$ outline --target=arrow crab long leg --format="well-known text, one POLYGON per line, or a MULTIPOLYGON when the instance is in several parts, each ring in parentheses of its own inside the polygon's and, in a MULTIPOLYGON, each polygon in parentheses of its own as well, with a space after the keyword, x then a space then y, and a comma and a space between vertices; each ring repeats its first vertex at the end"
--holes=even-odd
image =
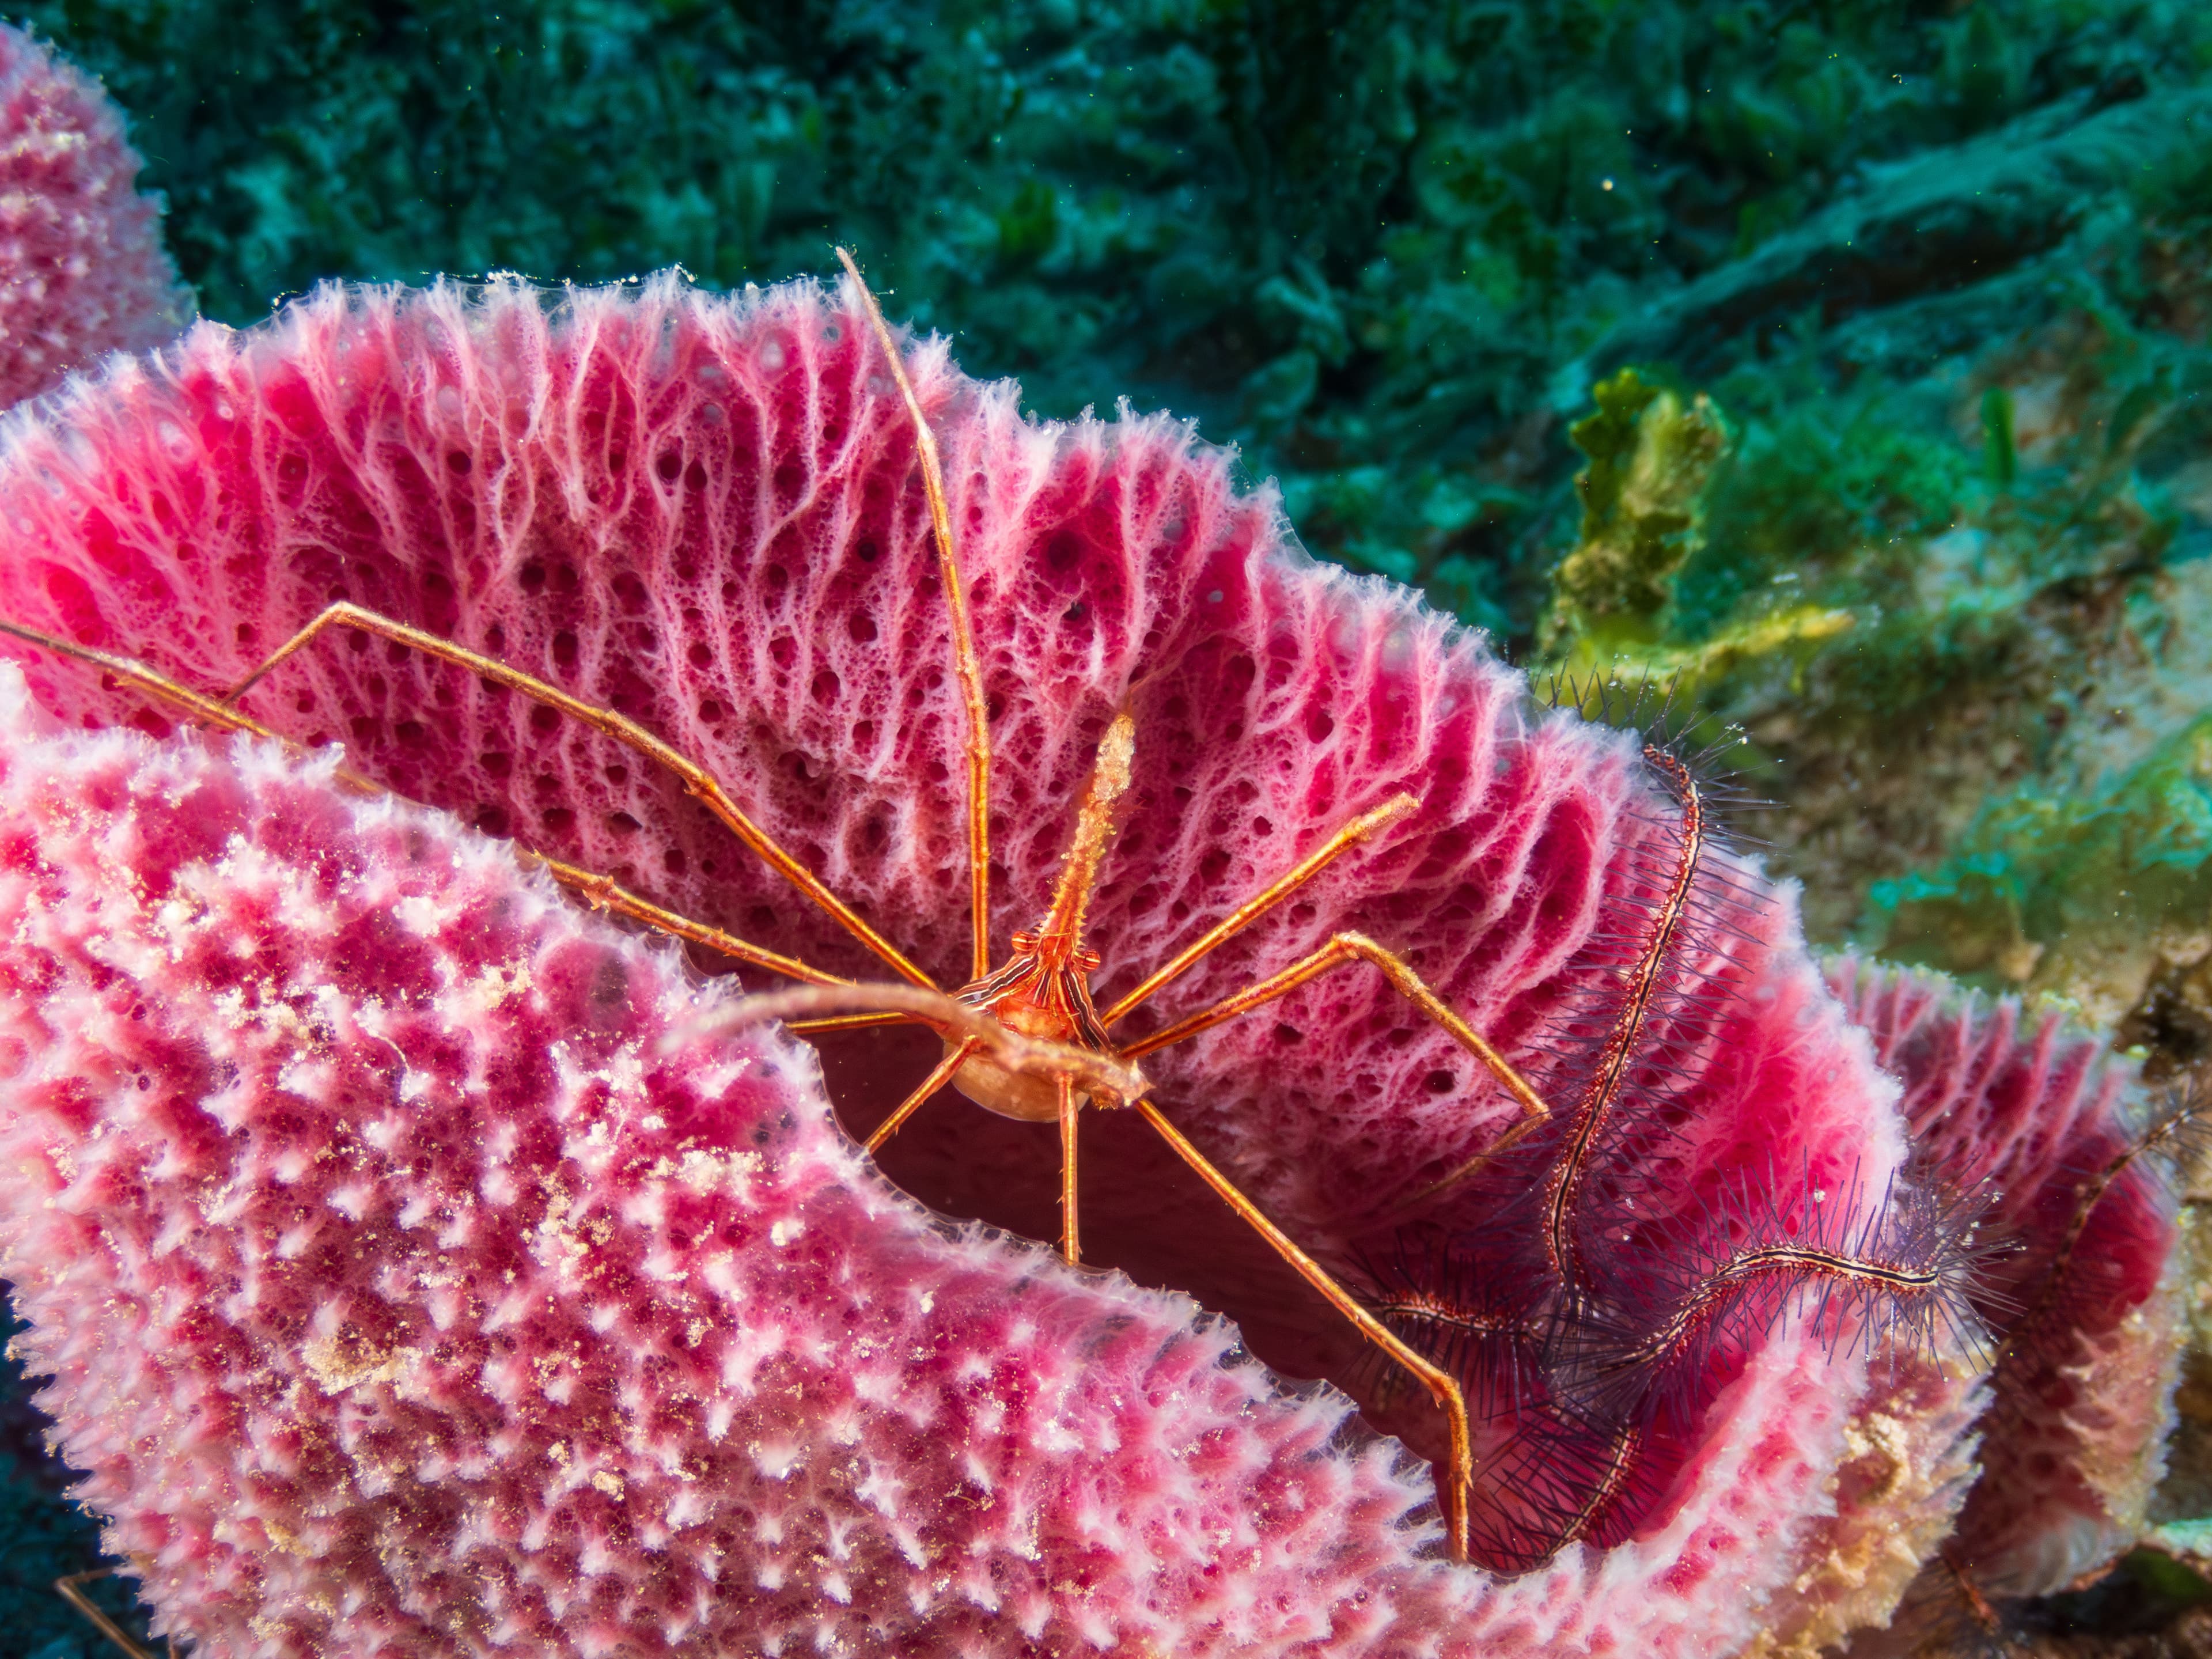
POLYGON ((991 752, 986 703, 964 589, 957 567, 951 523, 936 440, 879 307, 848 250, 839 246, 836 254, 858 292, 913 424, 950 622, 955 672, 965 713, 973 978, 983 978, 990 972, 988 810, 991 752))

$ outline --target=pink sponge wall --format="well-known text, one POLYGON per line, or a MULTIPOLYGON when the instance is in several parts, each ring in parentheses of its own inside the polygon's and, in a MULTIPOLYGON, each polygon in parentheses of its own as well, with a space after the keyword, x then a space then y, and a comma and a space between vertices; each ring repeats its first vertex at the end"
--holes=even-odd
POLYGON ((1328 1392, 1285 1395, 1187 1299, 1063 1267, 1045 1249, 940 1224, 883 1182, 835 1126, 808 1050, 779 1036, 687 1036, 714 1000, 667 951, 612 933, 442 815, 333 790, 329 769, 253 743, 154 744, 134 734, 43 738, 9 668, 0 669, 0 1063, 5 1064, 0 1265, 33 1328, 21 1340, 67 1458, 166 1629, 212 1656, 676 1653, 1730 1653, 1753 1635, 1808 1540, 1830 1538, 1823 1494, 1863 1370, 1805 1332, 1768 1344, 1711 1413, 1697 1481, 1644 1538, 1508 1583, 1420 1558, 1433 1530, 1405 1524, 1428 1490, 1328 1392))
MULTIPOLYGON (((631 715, 714 768, 740 805, 945 983, 967 975, 958 711, 909 427, 853 315, 803 284, 720 301, 659 279, 641 288, 573 293, 551 313, 529 289, 328 290, 244 335, 210 325, 0 434, 18 516, 0 532, 0 614, 149 659, 201 688, 230 683, 331 599, 343 596, 456 636, 631 715)), ((1423 808, 1399 833, 1352 856, 1160 1000, 1162 1014, 1197 1007, 1356 923, 1404 951, 1493 1041, 1565 1085, 1587 1056, 1553 1034, 1604 1009, 1617 978, 1601 940, 1668 857, 1672 807, 1623 738, 1528 710, 1519 678, 1407 591, 1313 564, 1291 544, 1271 493, 1237 494, 1226 457, 1162 417, 1033 425, 1019 416, 1017 387, 964 380, 933 342, 915 353, 923 400, 941 428, 994 717, 996 945, 1041 914, 1097 733, 1122 705, 1137 717, 1136 778, 1091 921, 1106 1001, 1346 819, 1408 789, 1423 808)), ((459 671, 361 637, 331 636, 247 697, 246 708, 307 744, 343 740, 353 763, 402 793, 637 886, 668 905, 843 973, 884 972, 658 774, 598 736, 459 671)), ((1300 1225, 1355 1234, 1497 1133, 1512 1103, 1369 974, 1350 971, 1152 1062, 1209 1139, 1243 1125, 1239 1177, 1300 1225)), ((1686 1092, 1784 1091, 1808 1126, 1833 1120, 1876 1183, 1903 1152, 1872 1075, 1838 1035, 1782 1038, 1832 1018, 1815 977, 1767 961, 1796 938, 1790 897, 1755 881, 1754 945, 1703 942, 1723 981, 1781 975, 1753 1007, 1713 998, 1760 1039, 1686 1092)), ((119 717, 96 677, 40 662, 33 692, 73 723, 119 717)))
POLYGON ((142 162, 125 140, 121 112, 96 82, 15 27, 0 25, 0 405, 48 388, 64 373, 107 351, 149 347, 173 336, 193 307, 160 240, 158 205, 133 187, 142 162))
MULTIPOLYGON (((0 427, 0 615, 155 661, 197 687, 227 684, 332 598, 347 597, 454 636, 629 714, 712 764, 741 805, 945 982, 965 977, 958 709, 907 421, 851 307, 804 284, 721 300, 661 279, 546 301, 526 288, 326 290, 246 334, 206 325, 0 427)), ((993 815, 998 945, 1042 908, 1097 733, 1124 706, 1137 719, 1137 777, 1091 921, 1108 1000, 1351 816, 1408 788, 1423 810, 1162 996, 1161 1018, 1195 1007, 1354 926, 1398 950, 1564 1106, 1586 1085, 1683 822, 1625 738, 1529 709, 1518 678, 1405 591, 1313 565, 1291 544, 1271 494, 1234 491, 1227 459, 1166 420, 1030 423, 1012 387, 965 381, 933 343, 912 359, 946 453, 999 756, 993 815)), ((1881 1617, 1916 1557, 1869 1569, 1862 1556, 1908 1501, 1920 1540, 1957 1496, 1940 1478, 1964 1431, 1954 1382, 1869 1384, 1859 1334, 1781 1321, 1715 1349, 1676 1432, 1606 1528, 1516 1580, 1415 1559, 1430 1534, 1396 1528, 1419 1491, 1339 1440, 1310 1493, 1278 1504, 1262 1451, 1338 1424, 1334 1395, 1267 1404, 1251 1373, 1218 1476, 1244 1506, 1211 1574, 1156 1579, 1133 1539, 1211 1514, 1163 1487, 1131 1488, 1108 1560, 1074 1544, 1102 1490, 1080 1432, 1031 1424, 1042 1455, 1004 1500, 1038 1517, 1031 1610, 973 1624, 975 1650, 1194 1650, 1723 1653, 1881 1617), (1269 1579, 1259 1564, 1311 1503, 1354 1578, 1269 1579), (1858 1415, 1917 1412, 1895 1480, 1854 1476, 1858 1415)), ((1905 1156, 1893 1093, 1802 951, 1792 899, 1733 854, 1711 852, 1630 1071, 1624 1130, 1591 1220, 1642 1206, 1613 1272, 1731 1212, 1753 1182, 1791 1202, 1883 1190, 1905 1156)), ((845 973, 870 962, 635 757, 458 670, 362 639, 331 638, 254 691, 247 707, 302 741, 343 740, 351 766, 459 819, 617 876, 662 902, 845 973)), ((1501 1089, 1364 971, 1341 974, 1146 1063, 1169 1111, 1296 1237, 1347 1272, 1423 1185, 1493 1139, 1513 1109, 1501 1089)), ((1248 1350, 1291 1376, 1362 1377, 1358 1343, 1123 1114, 1084 1122, 1087 1254, 1233 1316, 1248 1350)), ((432 817, 397 836, 307 803, 308 786, 266 760, 240 785, 286 858, 354 895, 308 938, 276 921, 243 936, 336 986, 332 1018, 382 1019, 384 951, 423 961, 404 929, 507 912, 435 872, 449 862, 492 883, 484 844, 432 817), (343 921, 363 943, 335 955, 319 939, 343 921), (417 904, 391 882, 436 878, 417 904)), ((933 1640, 951 1558, 902 1551, 897 1528, 966 1498, 932 1445, 851 1458, 836 1388, 783 1399, 778 1445, 848 1481, 823 1538, 889 1540, 857 1577, 834 1547, 714 1567, 782 1577, 855 1641, 933 1640)), ((15 806, 15 877, 62 908, 154 878, 106 841, 158 850, 170 786, 127 781, 185 763, 113 740, 23 763, 61 805, 15 806)), ((963 1235, 965 1295, 996 1304, 1018 1281, 1079 1317, 1024 1336, 1009 1366, 991 1310, 937 1301, 988 1386, 1032 1398, 1134 1319, 1188 1314, 1012 1244, 963 1235)), ((947 1097, 891 1143, 884 1172, 938 1209, 1050 1237, 1054 1133, 988 1117, 947 1097)), ((491 1136, 474 1181, 568 1132, 560 1073, 539 1061, 574 1007, 495 1037, 542 1081, 457 1135, 491 1136)), ((413 1469, 429 1508, 528 1448, 493 1413, 444 1438, 394 1428, 375 1468, 413 1469)), ((918 1079, 930 1055, 893 1034, 823 1042, 829 1100, 863 1130, 918 1079)), ((445 1572, 468 1532, 353 1554, 323 1634, 357 1643, 395 1595, 375 1574, 445 1572)), ((874 1344, 845 1316, 859 1268, 839 1265, 778 1304, 777 1328, 838 1376, 874 1344)), ((786 1103, 845 1206, 814 1236, 858 1249, 863 1204, 891 1204, 807 1091, 786 1103)), ((510 1018, 474 979, 400 1046, 410 1065, 465 1089, 481 1022, 510 1018)), ((661 1285, 713 1287, 712 1243, 659 1212, 682 1195, 659 1187, 619 1212, 661 1285)), ((298 1031, 265 1033, 310 1107, 295 1145, 349 1148, 357 1103, 298 1031)), ((28 658, 30 695, 69 726, 169 723, 74 666, 28 658)), ((149 1581, 184 1630, 292 1559, 275 1535, 236 1541, 235 1578, 149 1581)), ((246 1419, 216 1413, 152 1435, 249 1484, 272 1454, 246 1419)), ((385 1231, 363 1261, 397 1320, 437 1320, 451 1289, 379 1264, 401 1235, 385 1231)), ((135 1387, 100 1379, 56 1395, 69 1434, 109 1439, 135 1387)), ((1472 1183, 1425 1206, 1429 1223, 1496 1237, 1517 1195, 1472 1183)), ((161 1528, 173 1493, 135 1463, 100 1488, 118 1527, 161 1528)), ((603 1388, 578 1407, 649 1425, 682 1368, 603 1388)), ((453 1578, 419 1604, 465 1650, 488 1650, 465 1584, 453 1578)), ((1204 1443, 1146 1418, 1114 1450, 1155 1462, 1204 1443)), ((619 958, 665 988, 635 1033, 675 1019, 673 969, 640 944, 619 958)), ((69 1109, 62 1140, 137 1106, 129 1083, 69 1109)), ((241 1265, 289 1259, 283 1230, 222 1244, 241 1265)), ((228 1363, 301 1377, 258 1328, 228 1363)), ((679 1121, 642 1080, 623 1135, 679 1121)), ((607 940, 538 896, 529 927, 607 940)), ((380 1359, 362 1374, 377 1413, 404 1413, 380 1359)), ((210 993, 178 1002, 177 1030, 209 1029, 210 993)), ((89 1279, 43 1305, 62 1323, 94 1293, 89 1279)), ((149 1236, 197 1223, 148 1196, 149 1236)), ((493 1540, 520 1563, 552 1535, 525 1531, 493 1540)), ((66 975, 27 968, 24 1014, 66 975)), ((1435 1423, 1401 1410, 1383 1418, 1425 1446, 1435 1423)), ((247 1312, 228 1289, 204 1313, 219 1326, 247 1312)), ((582 1555, 543 1568, 571 1599, 582 1555)), ((604 1616, 644 1630, 624 1589, 604 1616)), ((781 1624, 726 1626, 760 1644, 781 1624)))
POLYGON ((1401 1601, 1432 1628, 1454 1587, 1413 1561, 1393 1523, 1425 1497, 1377 1443, 1340 1444, 1341 1401, 1286 1399, 1184 1299, 1054 1270, 1048 1253, 942 1226, 882 1182, 831 1122, 809 1051, 771 1033, 661 1048, 711 1003, 668 950, 641 951, 520 872, 506 850, 412 807, 348 797, 267 746, 153 748, 137 738, 23 742, 20 688, 7 708, 0 1042, 9 1074, 0 1146, 12 1183, 0 1248, 68 1460, 168 1629, 214 1655, 765 1652, 1224 1652, 1375 1627, 1401 1601))
POLYGON ((2096 1572, 2139 1537, 2148 1497, 2164 1469, 2180 1355, 2181 1286, 2175 1261, 2177 1197, 2156 1156, 2120 1162, 2145 1131, 2135 1066, 2052 1010, 2025 1011, 2016 999, 1986 1000, 1939 975, 1845 959, 1831 965, 1829 981, 1872 1037, 1879 1060, 1905 1085, 1902 1109, 1922 1153, 1962 1188, 1984 1184, 1997 1195, 1989 1225, 2013 1247, 1984 1267, 1984 1297, 2004 1345, 1983 1435, 1981 1475, 1960 1516, 1954 1553, 1993 1593, 2047 1594, 2096 1572))

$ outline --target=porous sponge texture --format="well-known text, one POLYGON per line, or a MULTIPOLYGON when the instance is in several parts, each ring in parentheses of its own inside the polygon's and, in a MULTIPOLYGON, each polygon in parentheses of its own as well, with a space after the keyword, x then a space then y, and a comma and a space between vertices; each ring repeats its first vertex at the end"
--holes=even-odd
POLYGON ((0 405, 48 388, 66 372, 109 350, 142 349, 172 337, 193 309, 190 291, 181 287, 160 238, 158 205, 134 188, 142 163, 125 139, 121 112, 98 83, 20 30, 0 23, 0 405))
MULTIPOLYGON (((664 279, 547 301, 526 288, 326 290, 247 334, 206 325, 0 437, 16 521, 0 531, 0 611, 21 622, 145 657, 200 689, 229 684, 331 599, 343 596, 459 639, 634 718, 712 767, 741 806, 945 984, 968 977, 961 715, 910 426, 854 308, 803 283, 721 300, 664 279)), ((1567 1062, 1546 1039, 1614 981, 1588 960, 1592 939, 1668 860, 1668 807, 1620 737, 1528 711, 1519 678, 1407 591, 1312 564, 1292 544, 1272 493, 1236 491, 1229 458, 1164 418, 1030 423, 1012 386, 966 381, 933 342, 912 352, 921 400, 941 432, 992 718, 995 948, 1042 914, 1097 734, 1126 706, 1137 720, 1136 775, 1090 919, 1104 1003, 1358 812, 1410 790, 1419 815, 1339 865, 1161 998, 1162 1016, 1197 1007, 1357 924, 1406 954, 1468 1019, 1538 1075, 1567 1062)), ((290 736, 346 743, 351 763, 403 793, 636 886, 685 913, 854 975, 887 972, 730 839, 673 781, 599 736, 451 666, 359 636, 331 635, 282 667, 245 706, 290 736)), ((1340 973, 1155 1062, 1200 1131, 1266 1121, 1237 1174, 1289 1218, 1349 1235, 1494 1136, 1513 1102, 1366 971, 1340 973)), ((1812 1046, 1703 1038, 1682 1112, 1732 1124, 1755 1088, 1795 1101, 1802 1133, 1863 1140, 1869 1170, 1902 1156, 1870 1073, 1826 1030, 1812 1046)), ((1771 976, 1775 1006, 1735 1010, 1737 1025, 1820 1020, 1823 991, 1790 952, 1793 904, 1758 878, 1752 944, 1709 943, 1714 970, 1737 985, 1771 976)), ((114 720, 118 704, 96 678, 40 659, 29 668, 35 696, 73 723, 114 720)))
POLYGON ((1960 1518, 1960 1548, 1981 1580, 2006 1595, 2050 1593, 2100 1569, 2140 1536, 2147 1500, 2163 1470, 2181 1350, 2181 1287, 2174 1274, 2178 1200, 2156 1158, 2141 1157, 2099 1188, 2144 1129, 2136 1066, 2053 1010, 2026 1011, 2017 999, 1986 999, 1936 974, 1844 958, 1829 964, 1830 982, 1874 1041, 1878 1059, 1905 1084, 1902 1108, 1920 1153, 1955 1188, 1992 1194, 1989 1226, 2017 1247, 1985 1266, 1987 1301, 2006 1345, 1983 1431, 1982 1474, 1960 1518), (2057 1261, 2079 1220, 2062 1273, 2057 1261))
POLYGON ((667 1042, 712 1006, 672 957, 597 927, 496 846, 388 799, 357 800, 267 746, 169 748, 112 734, 6 754, 8 955, 0 1024, 9 1080, 0 1135, 13 1186, 0 1245, 70 1462, 169 1625, 216 1654, 861 1650, 1072 1651, 1142 1640, 1182 1653, 1315 1636, 1384 1562, 1416 1575, 1391 1524, 1424 1498, 1377 1443, 1334 1449, 1343 1402, 1283 1399, 1185 1299, 1048 1270, 1036 1251, 939 1226, 875 1177, 829 1118, 811 1052, 769 1031, 667 1042))
POLYGON ((0 685, 0 1066, 1 1266, 33 1328, 21 1340, 86 1503, 109 1516, 108 1548, 135 1563, 158 1626, 211 1656, 699 1653, 1723 1653, 1750 1634, 1746 1585, 1795 1534, 1796 1495, 1820 1480, 1844 1407, 1824 1344, 1795 1335, 1769 1346, 1714 1414, 1707 1480, 1651 1538, 1507 1583, 1421 1559, 1406 1517, 1428 1494, 1328 1390, 1286 1396, 1187 1299, 1067 1268, 1042 1249, 943 1224, 884 1183, 833 1123, 810 1051, 771 1030, 720 1037, 698 1028, 717 1001, 665 950, 613 933, 443 815, 334 790, 330 768, 246 740, 155 745, 131 732, 36 738, 11 668, 0 685))
MULTIPOLYGON (((968 977, 961 714, 910 426, 854 302, 805 284, 713 298, 669 278, 604 291, 327 289, 245 334, 208 325, 0 426, 0 615, 152 660, 197 688, 229 684, 331 599, 346 597, 462 641, 635 718, 713 767, 739 805, 945 984, 968 977)), ((991 816, 996 946, 1042 911, 1097 735, 1125 707, 1137 720, 1137 774, 1091 919, 1110 999, 1357 813, 1408 789, 1421 809, 1188 975, 1127 1029, 1198 1007, 1355 927, 1398 951, 1563 1105, 1583 1085, 1621 998, 1623 948, 1673 869, 1681 815, 1622 737, 1529 710, 1519 678, 1407 592, 1314 565, 1291 543, 1272 493, 1236 491, 1229 459, 1165 419, 1030 422, 1012 387, 964 380, 933 343, 908 357, 944 449, 997 750, 991 816)), ((1533 1650, 1725 1653, 1749 1638, 1820 1516, 1866 1380, 1860 1344, 1787 1326, 1762 1334, 1715 1372, 1702 1437, 1677 1448, 1630 1540, 1606 1553, 1576 1547, 1508 1588, 1469 1571, 1405 1568, 1449 1617, 1395 1591, 1334 1610, 1335 1651, 1386 1651, 1448 1625, 1461 1651, 1517 1630, 1533 1650)), ((246 706, 299 739, 343 738, 351 765, 409 796, 639 887, 658 901, 842 973, 884 972, 634 755, 463 670, 363 638, 332 635, 279 669, 246 706)), ((1628 1076, 1644 1136, 1629 1187, 1657 1222, 1729 1212, 1751 1182, 1881 1187, 1905 1152, 1886 1084, 1802 951, 1791 895, 1718 851, 1703 866, 1723 914, 1683 936, 1628 1076)), ((1502 1087, 1365 969, 1343 972, 1146 1062, 1176 1118, 1294 1237, 1340 1268, 1425 1185, 1491 1141, 1517 1109, 1502 1087)), ((1097 1257, 1235 1315, 1250 1349, 1296 1376, 1346 1376, 1360 1345, 1126 1113, 1085 1121, 1085 1236, 1097 1257)), ((946 1101, 901 1132, 883 1167, 940 1207, 1054 1236, 1053 1137, 946 1101)), ((838 1107, 864 1127, 918 1081, 932 1054, 826 1048, 838 1107)), ((168 722, 75 666, 26 656, 34 699, 71 726, 168 722)), ((1487 1201, 1471 1188, 1429 1204, 1440 1224, 1479 1224, 1487 1201)), ((793 1432, 835 1438, 836 1415, 793 1408, 793 1432)))

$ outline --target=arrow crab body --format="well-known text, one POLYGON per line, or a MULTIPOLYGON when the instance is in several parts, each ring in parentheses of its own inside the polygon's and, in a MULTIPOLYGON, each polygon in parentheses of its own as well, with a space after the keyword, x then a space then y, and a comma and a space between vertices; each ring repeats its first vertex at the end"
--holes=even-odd
MULTIPOLYGON (((963 987, 957 999, 1019 1034, 1110 1055, 1114 1046, 1092 999, 1089 981, 1103 959, 1082 942, 1083 921, 1111 824, 1113 807, 1130 784, 1134 724, 1125 714, 1115 720, 1106 734, 1050 909, 1036 928, 1012 935, 1012 953, 1003 967, 963 987)), ((1054 1121, 1094 1100, 1087 1091, 1062 1102, 1060 1086, 975 1054, 964 1058, 951 1079, 952 1085, 975 1103, 1018 1121, 1054 1121)), ((1117 1107, 1129 1103, 1108 1092, 1095 1103, 1117 1107)))

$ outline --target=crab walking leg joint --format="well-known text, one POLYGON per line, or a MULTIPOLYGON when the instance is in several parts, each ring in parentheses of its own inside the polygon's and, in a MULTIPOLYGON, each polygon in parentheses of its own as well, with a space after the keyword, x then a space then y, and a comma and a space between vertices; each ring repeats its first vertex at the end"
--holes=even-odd
POLYGON ((1121 1049, 1129 1059, 1165 1048, 1259 1007, 1339 967, 1364 961, 1378 969, 1396 991, 1449 1034, 1497 1078, 1521 1106, 1523 1121, 1485 1154, 1494 1157, 1525 1133, 1549 1119, 1551 1112, 1540 1097, 1511 1064, 1437 996, 1407 963, 1367 936, 1349 932, 1338 934, 1300 962, 1121 1049))
POLYGON ((1073 1265, 1080 1261, 1077 1184, 1077 1131, 1079 1104, 1070 1073, 1060 1072, 1054 1074, 1059 1114, 1062 1160, 1061 1166, 1062 1251, 1066 1261, 1073 1265))
MULTIPOLYGON (((523 862, 544 869, 591 908, 610 911, 729 957, 823 988, 848 987, 855 982, 676 913, 626 889, 609 877, 585 870, 517 844, 515 853, 523 862)), ((0 633, 61 657, 83 662, 216 729, 247 734, 296 747, 290 740, 225 702, 194 691, 143 663, 71 642, 0 618, 0 633)), ((334 775, 340 786, 362 794, 380 795, 391 793, 359 774, 340 767, 334 775)))
POLYGON ((598 730, 671 772, 732 834, 902 978, 914 985, 933 988, 935 982, 842 901, 795 858, 740 811, 712 773, 634 720, 570 695, 541 679, 441 636, 343 600, 331 605, 261 663, 221 700, 232 706, 279 665, 331 627, 354 628, 453 664, 598 730))
POLYGON ((970 1034, 950 1049, 924 1079, 864 1142, 866 1150, 872 1153, 879 1151, 932 1095, 946 1084, 963 1063, 983 1046, 983 1039, 970 1034))
POLYGON ((1474 1474, 1471 1430, 1462 1385, 1449 1372, 1423 1357, 1390 1331, 1218 1171, 1148 1099, 1134 1103, 1140 1115, 1190 1168, 1369 1341, 1420 1382, 1446 1415, 1450 1445, 1448 1468, 1438 1473, 1436 1482, 1439 1507, 1455 1559, 1468 1559, 1469 1536, 1468 1504, 1474 1474))

